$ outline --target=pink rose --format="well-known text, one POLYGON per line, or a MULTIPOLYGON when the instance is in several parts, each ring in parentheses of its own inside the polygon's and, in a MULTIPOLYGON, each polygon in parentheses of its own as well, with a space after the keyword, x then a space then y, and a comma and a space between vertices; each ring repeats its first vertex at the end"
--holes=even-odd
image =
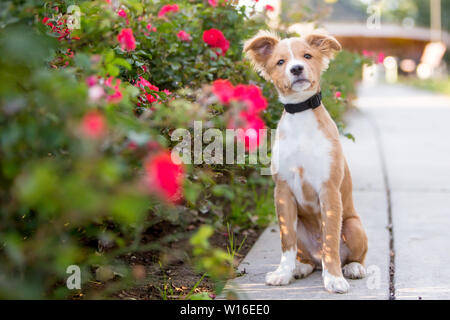
POLYGON ((90 138, 96 139, 100 137, 105 134, 106 128, 106 124, 103 116, 100 112, 96 111, 90 111, 83 117, 81 127, 82 134, 90 138))
POLYGON ((191 39, 191 38, 190 34, 189 34, 183 30, 181 30, 177 33, 177 37, 182 41, 190 41, 191 39))

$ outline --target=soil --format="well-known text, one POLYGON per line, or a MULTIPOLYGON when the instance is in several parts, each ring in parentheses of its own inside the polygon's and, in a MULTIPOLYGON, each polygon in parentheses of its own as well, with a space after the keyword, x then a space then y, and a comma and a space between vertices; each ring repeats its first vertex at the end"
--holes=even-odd
MULTIPOLYGON (((184 299, 188 294, 192 294, 206 292, 211 298, 215 299, 215 283, 210 279, 205 277, 197 284, 202 277, 203 273, 198 273, 194 268, 191 262, 191 257, 187 256, 186 249, 189 245, 187 240, 183 240, 171 244, 170 249, 171 254, 164 255, 154 252, 143 252, 128 254, 122 258, 131 267, 136 283, 129 288, 120 290, 113 294, 113 299, 137 300, 184 299)), ((238 247, 245 238, 245 240, 239 251, 235 255, 235 267, 239 264, 246 255, 256 241, 263 229, 259 228, 254 228, 234 233, 235 241, 238 247)), ((211 245, 226 251, 229 244, 229 239, 228 232, 225 230, 216 232, 209 240, 211 245)), ((99 282, 93 282, 91 289, 98 292, 106 288, 99 282)))

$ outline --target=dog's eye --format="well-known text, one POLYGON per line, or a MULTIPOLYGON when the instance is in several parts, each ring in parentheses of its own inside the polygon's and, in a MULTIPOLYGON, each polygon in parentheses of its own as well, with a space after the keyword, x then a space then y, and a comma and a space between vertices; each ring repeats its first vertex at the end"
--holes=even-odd
POLYGON ((306 54, 305 53, 304 58, 309 59, 313 58, 312 57, 310 54, 306 54))
POLYGON ((278 64, 279 66, 283 64, 284 64, 285 60, 281 59, 277 62, 277 66, 278 64))

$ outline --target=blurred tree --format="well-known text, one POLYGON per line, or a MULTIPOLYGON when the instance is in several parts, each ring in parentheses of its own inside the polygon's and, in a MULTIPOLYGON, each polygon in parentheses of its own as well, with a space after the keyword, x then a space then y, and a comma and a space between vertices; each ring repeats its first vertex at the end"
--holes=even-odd
MULTIPOLYGON (((417 6, 419 14, 417 18, 417 22, 419 25, 430 26, 430 0, 414 0, 417 6)), ((450 31, 450 22, 448 18, 447 18, 450 14, 450 2, 445 0, 441 2, 441 18, 442 26, 443 30, 450 31)))

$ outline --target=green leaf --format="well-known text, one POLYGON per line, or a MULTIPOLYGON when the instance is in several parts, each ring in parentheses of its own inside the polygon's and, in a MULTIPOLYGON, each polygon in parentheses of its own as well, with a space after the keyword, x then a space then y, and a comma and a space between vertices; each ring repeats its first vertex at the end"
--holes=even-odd
POLYGON ((131 70, 132 68, 132 67, 125 59, 121 58, 115 58, 111 63, 118 66, 121 66, 127 69, 127 70, 131 70))
POLYGON ((230 200, 233 200, 235 196, 233 191, 231 187, 229 185, 225 185, 223 184, 221 185, 215 185, 212 190, 213 194, 220 197, 224 197, 230 200))
POLYGON ((113 77, 117 77, 119 75, 120 71, 120 69, 116 66, 112 64, 108 64, 106 67, 106 70, 109 75, 113 77))
POLYGON ((184 187, 184 196, 188 202, 192 205, 194 205, 203 189, 201 184, 190 182, 192 181, 186 180, 184 187))
POLYGON ((212 300, 212 299, 207 292, 202 292, 200 293, 194 294, 189 297, 189 300, 212 300))
POLYGON ((142 220, 147 209, 149 204, 147 200, 141 196, 129 194, 120 194, 122 195, 117 195, 112 198, 110 207, 114 217, 117 221, 125 223, 130 224, 136 223, 142 220))
POLYGON ((208 241, 209 237, 211 237, 214 232, 214 230, 211 226, 207 225, 204 225, 199 228, 199 230, 191 237, 190 242, 193 246, 197 246, 200 247, 205 248, 209 247, 209 243, 208 241))
POLYGON ((108 50, 104 56, 105 58, 105 63, 108 64, 112 62, 115 56, 115 54, 113 50, 111 49, 109 50, 108 50))

